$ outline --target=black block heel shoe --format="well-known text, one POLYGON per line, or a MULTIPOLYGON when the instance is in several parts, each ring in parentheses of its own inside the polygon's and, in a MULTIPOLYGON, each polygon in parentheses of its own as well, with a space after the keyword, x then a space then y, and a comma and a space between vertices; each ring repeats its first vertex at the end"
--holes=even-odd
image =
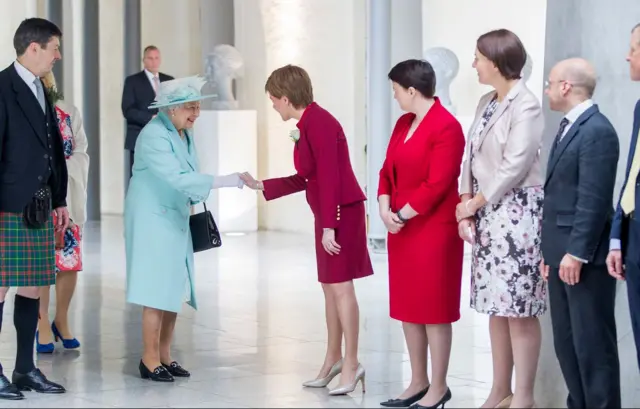
POLYGON ((142 379, 148 379, 152 381, 159 382, 174 382, 174 378, 168 371, 165 367, 159 366, 152 371, 149 370, 143 362, 141 359, 139 366, 140 375, 142 379))
POLYGON ((185 378, 191 376, 190 372, 183 368, 177 361, 174 361, 169 364, 168 365, 163 363, 162 364, 171 375, 175 377, 181 377, 185 378))

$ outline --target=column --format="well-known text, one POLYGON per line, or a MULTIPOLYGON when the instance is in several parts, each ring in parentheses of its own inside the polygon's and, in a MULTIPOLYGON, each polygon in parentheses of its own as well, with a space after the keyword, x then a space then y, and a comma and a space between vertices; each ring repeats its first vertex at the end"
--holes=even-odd
POLYGON ((199 12, 201 31, 201 40, 202 54, 203 58, 212 51, 215 46, 221 44, 235 45, 234 2, 229 0, 221 1, 199 0, 199 12))
MULTIPOLYGON (((64 38, 63 9, 63 0, 47 0, 47 10, 48 14, 47 19, 57 25, 63 32, 63 40, 64 38)), ((64 90, 64 66, 65 60, 64 58, 55 64, 53 68, 53 72, 56 82, 58 89, 64 90)), ((61 49, 65 49, 62 46, 61 49)))
MULTIPOLYGON (((142 51, 141 38, 141 7, 140 0, 129 0, 124 3, 124 73, 124 78, 141 70, 142 51)), ((124 158, 124 179, 125 193, 128 186, 131 175, 130 171, 131 163, 129 150, 123 150, 124 158)), ((125 134, 126 136, 126 120, 123 124, 125 134)))
MULTIPOLYGON (((99 132, 100 138, 100 151, 101 161, 94 165, 100 169, 101 214, 106 215, 122 215, 124 207, 125 181, 124 144, 124 120, 121 110, 121 102, 125 70, 125 47, 128 42, 135 42, 135 35, 130 38, 125 37, 125 9, 127 5, 135 1, 129 0, 116 0, 102 1, 86 0, 87 3, 92 2, 99 6, 99 58, 99 71, 101 76, 98 81, 100 99, 99 112, 102 119, 99 132)), ((94 85, 96 81, 92 80, 86 83, 94 85)), ((88 74, 84 78, 92 78, 88 74)))
POLYGON ((99 3, 94 1, 86 1, 84 5, 84 33, 83 52, 84 56, 83 63, 83 77, 84 87, 83 98, 86 103, 82 112, 84 128, 88 139, 88 153, 91 159, 91 165, 89 170, 87 200, 87 214, 88 220, 100 220, 100 101, 100 71, 99 66, 100 62, 99 47, 99 3))
MULTIPOLYGON (((423 23, 422 12, 422 0, 403 0, 402 7, 394 7, 391 11, 391 57, 387 71, 396 64, 407 59, 421 59, 423 55, 423 48, 422 27, 423 23)), ((399 106, 395 101, 391 101, 391 120, 390 124, 392 127, 395 122, 403 113, 399 106)))
POLYGON ((390 117, 391 107, 391 94, 387 77, 391 55, 391 0, 368 0, 368 7, 367 42, 368 54, 366 75, 368 80, 367 89, 367 189, 368 227, 368 239, 373 251, 386 251, 386 230, 383 223, 378 215, 378 208, 377 193, 379 177, 379 170, 383 164, 386 152, 386 148, 391 131, 390 117))
POLYGON ((18 2, 13 0, 10 4, 8 0, 3 3, 3 12, 0 16, 0 67, 3 69, 15 61, 16 55, 13 45, 13 36, 20 23, 25 19, 31 17, 36 17, 37 13, 37 4, 36 0, 30 0, 18 2))

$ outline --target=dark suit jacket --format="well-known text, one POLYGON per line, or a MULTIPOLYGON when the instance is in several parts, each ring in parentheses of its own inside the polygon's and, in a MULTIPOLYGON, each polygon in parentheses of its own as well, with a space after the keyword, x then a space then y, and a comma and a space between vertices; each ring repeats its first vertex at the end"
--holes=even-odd
POLYGON ((308 203, 316 219, 323 228, 337 228, 339 224, 339 206, 351 204, 367 200, 356 178, 350 160, 347 141, 340 123, 327 111, 315 103, 311 103, 307 108, 297 125, 300 131, 300 137, 294 147, 294 162, 297 173, 287 177, 264 180, 264 196, 266 200, 272 200, 290 194, 306 190, 308 203))
MULTIPOLYGON (((612 224, 610 239, 614 239, 621 240, 623 253, 628 241, 629 228, 637 229, 640 225, 637 223, 629 223, 629 218, 625 216, 618 200, 618 202, 612 224)), ((638 141, 638 134, 640 130, 640 100, 638 100, 634 110, 634 116, 631 139, 626 166, 625 177, 620 194, 620 198, 629 179, 629 174, 638 141)), ((636 222, 638 221, 638 210, 640 210, 640 179, 636 178, 632 183, 636 183, 635 198, 636 210, 632 216, 636 222)), ((636 263, 640 262, 640 252, 636 251, 632 251, 624 255, 632 257, 636 263)), ((640 236, 640 232, 633 232, 635 237, 640 236)))
POLYGON ((49 102, 48 119, 44 114, 33 92, 20 76, 12 63, 9 67, 0 72, 0 211, 17 213, 21 213, 40 187, 47 182, 51 188, 53 208, 66 206, 66 201, 68 177, 62 139, 53 107, 49 102), (47 171, 51 165, 51 178, 44 180, 47 171), (46 135, 51 132, 51 146, 46 135), (51 125, 47 130, 47 120, 51 125))
POLYGON ((583 113, 570 128, 558 146, 552 149, 549 159, 544 194, 543 222, 541 244, 544 260, 547 265, 557 268, 565 254, 570 254, 581 259, 587 260, 589 264, 604 265, 608 250, 608 241, 613 211, 613 195, 619 151, 619 143, 616 131, 595 104, 583 113))
MULTIPOLYGON (((136 140, 141 130, 157 112, 157 109, 150 109, 148 108, 155 99, 155 92, 144 70, 125 78, 121 107, 123 115, 127 122, 127 130, 125 142, 125 149, 133 151, 135 147, 136 140)), ((160 82, 175 79, 171 76, 163 73, 159 73, 160 82)))

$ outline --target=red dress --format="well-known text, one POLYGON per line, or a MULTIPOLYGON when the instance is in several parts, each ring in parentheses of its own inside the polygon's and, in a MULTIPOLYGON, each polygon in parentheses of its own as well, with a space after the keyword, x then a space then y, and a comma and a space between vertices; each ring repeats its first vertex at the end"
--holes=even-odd
POLYGON ((392 212, 399 211, 407 202, 419 215, 408 221, 398 234, 388 234, 390 312, 391 317, 400 321, 421 324, 440 324, 456 322, 460 317, 461 282, 463 259, 463 242, 459 237, 455 214, 456 206, 460 202, 457 183, 465 144, 465 138, 460 124, 437 100, 415 131, 412 137, 404 143, 415 114, 404 114, 397 122, 391 137, 386 158, 380 173, 378 195, 390 195, 392 212))
POLYGON ((292 176, 263 180, 265 200, 271 200, 287 195, 305 190, 307 200, 315 219, 315 239, 318 279, 321 283, 338 283, 373 275, 373 270, 367 246, 365 210, 364 203, 366 198, 356 179, 350 161, 346 137, 339 122, 327 111, 313 102, 307 107, 297 125, 300 132, 300 136, 294 147, 294 163, 297 173, 292 176), (326 252, 321 244, 323 228, 334 228, 336 241, 341 247, 339 255, 331 255, 326 252))

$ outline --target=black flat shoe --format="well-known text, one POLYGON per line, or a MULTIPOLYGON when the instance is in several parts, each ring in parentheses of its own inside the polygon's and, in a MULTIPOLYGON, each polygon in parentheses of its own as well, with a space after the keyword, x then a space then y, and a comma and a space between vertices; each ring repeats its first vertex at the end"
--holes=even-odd
POLYGON ((429 385, 426 388, 414 395, 404 399, 390 399, 384 402, 381 402, 380 405, 386 407, 399 408, 408 407, 412 405, 417 402, 425 396, 429 389, 429 385))
POLYGON ((141 359, 139 366, 140 375, 142 379, 148 379, 152 381, 159 382, 174 382, 174 378, 168 371, 164 366, 160 366, 156 367, 153 371, 150 371, 143 362, 141 359))
POLYGON ((26 374, 21 374, 14 371, 12 378, 13 384, 15 384, 20 391, 33 391, 46 394, 61 394, 66 392, 66 389, 62 386, 56 383, 49 381, 45 376, 38 368, 35 368, 26 374))
POLYGON ((447 388, 447 390, 444 395, 435 405, 431 406, 425 406, 417 404, 417 403, 411 406, 411 408, 418 409, 433 409, 440 408, 440 407, 444 409, 446 403, 452 398, 452 394, 449 388, 447 388))
POLYGON ((24 399, 24 396, 17 387, 17 386, 10 382, 8 378, 4 375, 0 373, 0 399, 7 400, 20 400, 24 399))
POLYGON ((169 373, 175 377, 189 377, 191 376, 190 372, 183 368, 177 361, 173 361, 168 365, 163 363, 162 365, 164 366, 169 373))

